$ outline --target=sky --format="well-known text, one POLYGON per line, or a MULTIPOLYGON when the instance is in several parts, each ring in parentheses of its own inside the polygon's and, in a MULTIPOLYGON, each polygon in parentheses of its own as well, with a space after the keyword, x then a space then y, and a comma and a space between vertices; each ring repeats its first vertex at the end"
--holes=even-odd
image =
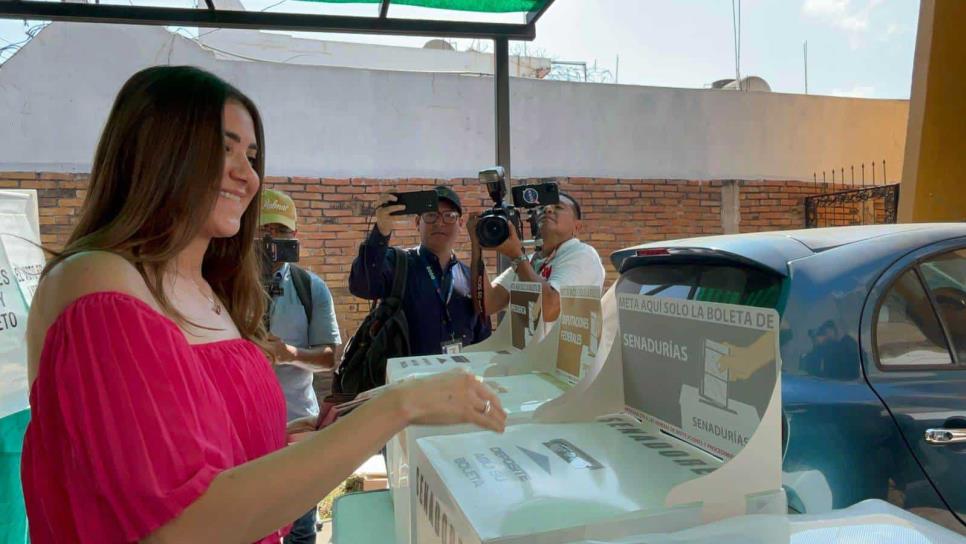
MULTIPOLYGON (((536 40, 526 44, 527 52, 562 61, 583 61, 596 66, 606 79, 620 84, 696 88, 708 87, 713 80, 735 77, 734 13, 740 5, 740 74, 762 76, 775 92, 805 93, 803 43, 808 42, 808 94, 905 99, 909 98, 919 6, 919 0, 556 0, 538 23, 536 40)), ((295 0, 242 0, 247 10, 298 11, 357 14, 375 7, 309 4, 295 0)), ((305 35, 298 36, 421 47, 426 38, 349 35, 305 35)), ((25 39, 23 21, 0 21, 0 47, 25 39)), ((191 0, 136 0, 136 4, 185 4, 191 0)), ((472 46, 493 48, 488 42, 474 44, 467 40, 455 40, 458 50, 472 46)), ((417 8, 395 8, 400 15, 421 13, 417 8)), ((523 44, 513 42, 511 52, 522 51, 523 44)))

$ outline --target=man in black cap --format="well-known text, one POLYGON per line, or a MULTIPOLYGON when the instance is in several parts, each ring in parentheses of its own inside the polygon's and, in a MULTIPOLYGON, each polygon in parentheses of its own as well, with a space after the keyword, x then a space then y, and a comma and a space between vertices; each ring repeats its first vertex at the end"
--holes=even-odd
MULTIPOLYGON (((453 250, 464 225, 461 202, 455 191, 445 186, 436 186, 439 202, 438 211, 423 213, 415 218, 421 242, 416 248, 406 250, 408 269, 403 307, 409 326, 411 355, 424 355, 446 353, 457 353, 465 346, 479 342, 491 335, 489 320, 474 312, 470 291, 470 268, 458 260, 453 250)), ((371 300, 383 298, 391 292, 396 258, 389 250, 389 241, 396 219, 391 214, 405 208, 401 205, 392 205, 396 197, 388 193, 381 196, 376 213, 376 225, 360 247, 359 254, 353 262, 349 280, 349 290, 354 296, 371 300)))

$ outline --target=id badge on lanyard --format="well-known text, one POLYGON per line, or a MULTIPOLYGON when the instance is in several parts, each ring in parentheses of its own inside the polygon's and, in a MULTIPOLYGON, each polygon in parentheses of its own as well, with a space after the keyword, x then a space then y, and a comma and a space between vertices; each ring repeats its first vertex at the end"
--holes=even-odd
POLYGON ((441 343, 442 353, 448 355, 456 355, 461 353, 462 347, 462 342, 454 338, 454 339, 441 343))
MULTIPOLYGON (((441 289, 437 290, 440 299, 443 303, 444 323, 451 329, 453 325, 448 304, 452 296, 455 282, 455 278, 451 278, 449 289, 446 297, 444 300, 441 289)), ((452 334, 451 340, 445 341, 441 344, 441 350, 443 354, 451 355, 455 355, 460 353, 462 349, 462 344, 461 340, 457 339, 455 331, 452 334)), ((427 268, 430 272, 432 277, 431 269, 427 268)))

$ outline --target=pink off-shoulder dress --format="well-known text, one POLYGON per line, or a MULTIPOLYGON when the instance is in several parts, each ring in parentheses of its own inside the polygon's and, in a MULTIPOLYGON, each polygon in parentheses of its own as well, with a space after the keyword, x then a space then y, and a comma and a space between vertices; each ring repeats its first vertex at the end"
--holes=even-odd
MULTIPOLYGON (((267 359, 254 343, 239 339, 196 345, 189 344, 176 324, 137 298, 120 293, 106 292, 85 295, 69 305, 49 328, 42 351, 39 372, 29 394, 32 416, 25 437, 22 458, 22 478, 32 543, 76 542, 87 543, 136 542, 171 520, 204 493, 218 473, 282 448, 285 444, 285 399, 267 359)), ((258 541, 278 543, 286 528, 282 528, 258 541)))

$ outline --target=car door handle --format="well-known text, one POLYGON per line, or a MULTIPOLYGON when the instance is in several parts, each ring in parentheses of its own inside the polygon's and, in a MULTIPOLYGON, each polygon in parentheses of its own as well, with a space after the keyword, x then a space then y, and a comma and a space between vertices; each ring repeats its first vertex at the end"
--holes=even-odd
POLYGON ((925 439, 927 443, 938 445, 966 443, 966 429, 953 429, 941 428, 939 429, 929 429, 925 431, 925 439))

